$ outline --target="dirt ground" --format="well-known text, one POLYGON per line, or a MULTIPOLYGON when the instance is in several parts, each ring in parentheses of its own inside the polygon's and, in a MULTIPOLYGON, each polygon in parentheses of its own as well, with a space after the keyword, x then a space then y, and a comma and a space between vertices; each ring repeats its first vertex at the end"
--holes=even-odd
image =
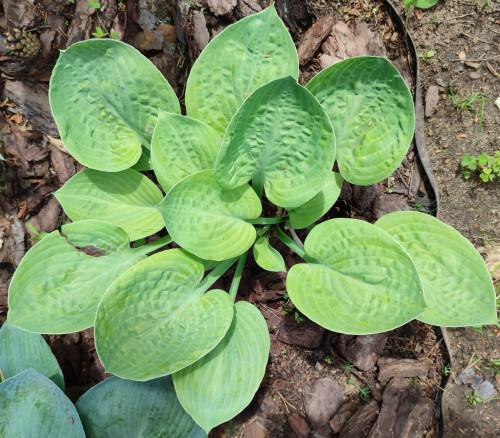
MULTIPOLYGON (((500 424, 500 326, 443 330, 416 321, 382 336, 351 337, 328 332, 299 315, 286 295, 285 279, 281 274, 263 276, 250 260, 247 276, 243 280, 239 298, 256 303, 267 320, 271 338, 271 355, 265 379, 252 404, 238 417, 212 431, 210 437, 376 437, 499 437, 500 424), (323 404, 337 407, 325 422, 317 418, 323 404), (402 432, 390 436, 389 430, 402 432)), ((0 154, 7 160, 0 165, 0 325, 7 318, 7 285, 24 252, 37 241, 30 224, 40 231, 51 232, 68 219, 51 194, 82 167, 64 152, 48 107, 47 88, 57 51, 76 41, 92 38, 97 26, 118 32, 119 38, 141 49, 167 78, 181 98, 189 69, 208 39, 233 21, 262 9, 270 2, 262 0, 195 1, 102 1, 99 12, 88 8, 85 1, 27 0, 3 0, 0 12, 0 32, 3 36, 13 27, 33 29, 42 46, 38 56, 27 61, 5 51, 0 38, 1 101, 0 108, 0 154)), ((442 0, 429 10, 405 9, 402 1, 394 3, 403 20, 408 12, 408 31, 414 39, 419 59, 419 70, 424 114, 422 131, 435 180, 421 168, 418 151, 413 149, 395 174, 383 183, 362 189, 347 186, 329 216, 357 217, 371 221, 394 209, 414 209, 429 212, 457 229, 488 257, 491 271, 500 261, 500 178, 484 184, 476 174, 465 180, 460 165, 463 155, 493 154, 500 146, 500 107, 493 102, 500 97, 500 2, 493 0, 442 0), (475 93, 481 97, 463 102, 475 93)), ((402 29, 384 1, 281 0, 275 4, 299 48, 302 83, 334 58, 366 54, 389 56, 415 93, 415 60, 411 59, 402 29), (316 23, 312 44, 303 35, 316 23)), ((94 349, 92 328, 83 332, 47 338, 62 367, 66 379, 68 395, 74 402, 84 391, 106 377, 94 349)), ((294 263, 294 255, 280 247, 288 266, 294 263)))

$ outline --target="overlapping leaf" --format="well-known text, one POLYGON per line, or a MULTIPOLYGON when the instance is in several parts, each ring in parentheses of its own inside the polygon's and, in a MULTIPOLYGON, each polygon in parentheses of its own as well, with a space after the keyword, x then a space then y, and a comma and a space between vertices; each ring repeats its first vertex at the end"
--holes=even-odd
POLYGON ((380 228, 363 221, 348 219, 332 219, 316 226, 307 237, 304 247, 308 256, 314 258, 318 263, 293 265, 287 276, 287 288, 291 299, 298 309, 312 320, 332 331, 359 335, 387 331, 402 325, 421 314, 426 308, 421 281, 412 260, 398 243, 380 228))
POLYGON ((51 77, 49 95, 52 112, 65 147, 76 159, 86 166, 94 169, 112 172, 128 169, 139 160, 143 147, 149 148, 159 108, 169 112, 180 113, 179 103, 174 92, 164 77, 149 60, 132 47, 122 42, 111 39, 93 39, 77 43, 62 51, 51 77))
POLYGON ((156 254, 141 262, 124 273, 111 285, 102 299, 97 312, 95 327, 95 336, 96 348, 107 371, 124 378, 135 380, 146 380, 172 373, 194 362, 212 350, 224 336, 230 326, 233 314, 232 301, 227 293, 221 290, 212 290, 204 294, 196 289, 204 273, 204 266, 202 261, 180 249, 172 249, 156 254))
POLYGON ((262 209, 260 201, 256 194, 248 184, 242 185, 236 188, 225 190, 215 182, 212 171, 208 170, 188 176, 171 189, 165 198, 158 206, 170 235, 182 247, 201 258, 211 260, 225 260, 242 254, 254 243, 256 236, 255 228, 245 220, 258 218, 262 209))
POLYGON ((359 185, 368 185, 376 183, 387 177, 395 170, 406 154, 414 132, 414 106, 411 94, 399 72, 384 58, 368 56, 350 58, 332 65, 319 73, 305 87, 317 97, 331 121, 337 139, 337 157, 340 173, 348 182, 359 185))
POLYGON ((213 169, 222 137, 214 130, 204 123, 192 118, 160 111, 157 124, 152 139, 152 161, 156 177, 166 193, 178 182, 186 176, 207 169, 213 169))
POLYGON ((99 301, 109 285, 124 271, 139 261, 146 254, 144 248, 130 249, 128 236, 122 229, 106 222, 89 220, 64 225, 61 230, 66 237, 55 231, 46 236, 25 255, 15 273, 9 288, 9 323, 25 330, 37 333, 65 333, 79 331, 92 326, 99 301), (97 257, 78 250, 74 247, 81 248, 91 246, 106 254, 97 257))
POLYGON ((0 386, 0 436, 5 438, 14 437, 40 437, 63 438, 85 438, 85 434, 78 414, 73 404, 52 381, 32 368, 28 368, 21 373, 4 381, 0 386))
POLYGON ((243 301, 234 304, 234 319, 226 335, 217 347, 204 357, 190 366, 174 374, 173 379, 176 391, 180 401, 186 410, 207 433, 215 426, 234 417, 250 403, 261 382, 264 375, 269 354, 270 342, 267 325, 261 313, 254 306, 243 301))
POLYGON ((470 242, 457 231, 432 216, 417 212, 401 212, 389 213, 377 221, 376 225, 395 238, 411 257, 422 280, 426 300, 428 307, 417 319, 430 324, 441 326, 459 326, 489 324, 495 324, 497 320, 495 301, 495 293, 491 277, 482 258, 470 242))
POLYGON ((256 262, 260 267, 269 271, 281 271, 286 272, 285 264, 282 256, 277 250, 270 246, 268 237, 267 235, 258 239, 255 243, 253 248, 253 252, 254 258, 256 262))
POLYGON ((170 376, 156 379, 145 382, 137 382, 118 378, 113 376, 93 387, 82 396, 76 404, 87 438, 206 438, 206 434, 185 411, 179 402, 170 376))
POLYGON ((163 221, 155 206, 163 199, 162 193, 152 181, 142 174, 134 170, 130 169, 115 173, 103 172, 90 169, 85 169, 75 175, 61 188, 55 194, 68 216, 74 221, 89 219, 96 219, 109 222, 125 230, 132 241, 151 235, 164 227, 163 221))
POLYGON ((293 208, 301 205, 313 198, 321 189, 333 166, 335 155, 335 136, 327 116, 314 96, 289 76, 268 83, 257 90, 244 102, 231 121, 224 137, 215 166, 214 174, 217 182, 226 188, 236 187, 251 181, 254 186, 264 187, 267 198, 276 205, 293 208))
POLYGON ((201 120, 223 135, 231 118, 246 97, 263 84, 275 79, 289 75, 298 78, 298 60, 295 46, 283 23, 279 18, 273 4, 263 11, 245 18, 228 27, 213 39, 205 48, 194 64, 187 82, 185 102, 188 116, 201 120))
POLYGON ((342 176, 338 173, 332 172, 325 181, 322 189, 309 201, 301 206, 289 210, 290 223, 292 227, 298 229, 305 228, 311 225, 317 220, 321 218, 332 207, 339 197, 342 186, 343 180, 342 176))
POLYGON ((4 378, 10 378, 20 373, 30 367, 36 370, 50 379, 59 387, 64 391, 64 377, 56 359, 46 342, 41 335, 27 332, 12 326, 5 321, 0 330, 0 368, 3 374, 4 378))

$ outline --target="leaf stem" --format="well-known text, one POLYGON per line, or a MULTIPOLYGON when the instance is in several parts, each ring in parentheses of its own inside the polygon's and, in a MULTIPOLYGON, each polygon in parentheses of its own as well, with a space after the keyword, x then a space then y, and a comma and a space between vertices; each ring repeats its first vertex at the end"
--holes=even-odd
POLYGON ((304 260, 309 263, 317 263, 317 261, 306 254, 305 249, 296 242, 291 238, 285 234, 283 230, 279 227, 276 227, 276 236, 287 246, 304 260))
POLYGON ((236 297, 237 292, 240 282, 247 255, 248 251, 247 251, 239 257, 238 263, 236 268, 230 288, 229 292, 230 298, 234 301, 236 297))
POLYGON ((222 261, 216 265, 212 271, 208 273, 206 277, 202 280, 195 290, 195 293, 201 295, 219 279, 234 263, 238 259, 237 257, 229 259, 222 261))
POLYGON ((248 219, 245 221, 251 224, 257 224, 261 225, 276 224, 281 223, 286 221, 287 217, 288 216, 282 216, 278 217, 271 217, 269 218, 261 217, 254 219, 248 219))
POLYGON ((135 251, 140 252, 145 255, 146 255, 171 243, 174 240, 168 235, 167 235, 147 244, 134 249, 135 251))

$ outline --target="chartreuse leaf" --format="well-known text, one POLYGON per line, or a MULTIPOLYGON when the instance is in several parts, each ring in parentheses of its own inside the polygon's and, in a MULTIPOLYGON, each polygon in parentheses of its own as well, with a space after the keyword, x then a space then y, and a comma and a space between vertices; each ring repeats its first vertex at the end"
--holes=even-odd
POLYGON ((186 176, 207 169, 213 169, 222 137, 213 129, 198 120, 176 114, 168 113, 160 110, 158 119, 152 139, 152 161, 155 175, 166 193, 178 182, 186 176))
POLYGON ((269 271, 281 271, 286 272, 285 264, 283 258, 279 252, 275 249, 271 247, 269 243, 268 235, 261 237, 255 242, 253 249, 254 258, 257 264, 262 268, 269 271))
POLYGON ((256 236, 255 228, 245 220, 255 219, 261 214, 262 208, 259 198, 248 184, 241 185, 237 188, 225 190, 215 182, 212 170, 206 170, 186 177, 170 190, 166 197, 158 206, 170 235, 181 247, 203 259, 212 260, 225 260, 242 254, 254 243, 256 236))
POLYGON ((89 219, 97 219, 111 223, 126 231, 132 241, 151 235, 165 226, 156 206, 163 198, 161 191, 151 180, 144 175, 134 170, 130 169, 115 173, 103 172, 91 169, 85 169, 75 175, 69 180, 54 194, 69 217, 74 221, 89 219))
POLYGON ((233 314, 232 301, 227 293, 221 290, 212 290, 204 294, 197 287, 204 274, 203 261, 180 249, 171 249, 156 254, 132 267, 115 280, 102 299, 97 312, 95 326, 95 342, 101 361, 108 372, 131 380, 146 380, 172 373, 194 362, 212 350, 224 336, 230 326, 233 314))
POLYGON ((411 259, 400 245, 384 231, 369 223, 357 220, 340 218, 326 221, 316 226, 307 237, 304 247, 308 256, 316 260, 316 263, 294 265, 290 270, 287 277, 287 288, 291 299, 298 309, 310 319, 332 331, 358 335, 375 333, 390 330, 405 324, 423 312, 426 307, 420 278, 411 259))
POLYGON ((0 369, 5 378, 10 378, 20 373, 29 367, 33 368, 53 381, 59 387, 64 391, 64 377, 56 359, 46 342, 41 335, 27 332, 12 326, 6 322, 2 326, 0 330, 0 369))
POLYGON ((9 309, 8 318, 11 325, 36 333, 65 333, 83 330, 93 325, 98 303, 109 285, 123 272, 145 256, 144 247, 134 249, 130 248, 128 235, 120 228, 102 221, 87 220, 64 225, 61 229, 66 238, 57 231, 48 234, 24 256, 12 279, 9 290, 9 309), (98 258, 76 249, 91 246, 106 253, 98 258))
POLYGON ((274 79, 291 75, 296 79, 298 78, 298 59, 295 46, 287 30, 277 14, 273 5, 261 12, 247 17, 228 27, 210 41, 194 64, 187 82, 185 102, 188 116, 201 120, 223 135, 233 115, 246 97, 260 86, 274 79))
POLYGON ((169 112, 180 113, 179 103, 174 92, 164 77, 149 60, 132 47, 122 42, 111 39, 93 39, 74 44, 61 53, 51 76, 49 94, 51 109, 65 147, 76 159, 86 166, 94 169, 111 172, 124 170, 135 164, 140 158, 143 146, 149 149, 151 139, 159 108, 169 112))
POLYGON ((85 438, 85 434, 78 414, 74 406, 55 383, 32 368, 28 368, 21 373, 4 381, 0 386, 0 437, 40 437, 63 438, 85 438))
POLYGON ((359 185, 369 185, 381 181, 394 171, 405 156, 414 133, 414 106, 411 94, 402 77, 389 61, 381 57, 361 56, 347 59, 331 66, 317 74, 306 86, 318 99, 331 121, 337 139, 337 157, 340 173, 348 182, 359 185))
POLYGON ((170 376, 156 379, 145 382, 139 382, 123 379, 113 376, 100 383, 89 390, 76 402, 76 408, 80 416, 87 438, 206 438, 207 434, 202 430, 186 412, 179 402, 170 376))
POLYGON ((431 216, 419 212, 401 211, 388 214, 379 219, 375 224, 396 239, 412 259, 422 280, 425 297, 428 307, 417 319, 430 324, 441 326, 462 326, 486 324, 495 324, 497 320, 495 301, 495 293, 491 277, 482 258, 470 242, 454 229, 431 216))
POLYGON ((313 95, 290 76, 267 83, 258 89, 244 102, 231 121, 225 134, 215 166, 214 173, 216 181, 226 188, 239 186, 252 180, 253 187, 264 187, 268 199, 276 205, 293 208, 301 205, 308 201, 320 191, 332 168, 335 156, 335 136, 327 116, 313 95))
POLYGON ((411 7, 409 6, 414 6, 418 8, 424 9, 429 8, 435 5, 438 1, 439 0, 404 0, 404 3, 407 8, 411 7))
POLYGON ((341 191, 343 180, 342 176, 338 173, 332 171, 329 176, 324 182, 323 188, 309 201, 301 206, 289 210, 290 225, 294 228, 299 229, 308 227, 330 210, 339 197, 341 191))
POLYGON ((173 379, 176 391, 180 401, 186 410, 203 429, 208 433, 213 427, 234 417, 250 403, 264 376, 270 348, 270 340, 266 323, 261 313, 253 306, 247 302, 241 301, 234 305, 234 319, 226 335, 217 347, 201 359, 188 367, 174 374, 173 379))

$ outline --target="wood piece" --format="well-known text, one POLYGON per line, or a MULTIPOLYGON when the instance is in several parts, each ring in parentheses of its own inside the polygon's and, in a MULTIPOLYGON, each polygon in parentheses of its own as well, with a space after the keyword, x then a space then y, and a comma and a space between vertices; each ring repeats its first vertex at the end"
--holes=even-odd
POLYGON ((308 348, 317 348, 321 345, 323 336, 325 329, 313 322, 305 318, 298 324, 295 320, 290 317, 285 317, 281 322, 278 328, 277 335, 279 340, 290 345, 297 345, 308 348))
POLYGON ((51 147, 51 165, 54 170, 61 185, 62 185, 68 180, 76 173, 76 169, 74 161, 72 157, 56 147, 51 147))
POLYGON ((383 350, 389 336, 390 332, 359 336, 340 334, 335 341, 335 345, 337 349, 344 357, 350 361, 359 369, 365 371, 372 369, 376 363, 380 354, 383 350))
POLYGON ((383 358, 379 358, 377 364, 379 368, 378 378, 381 382, 392 377, 413 377, 425 375, 429 372, 429 364, 413 359, 407 359, 387 358, 383 358))
POLYGON ((365 432, 374 422, 377 417, 378 409, 378 403, 374 400, 370 400, 368 403, 360 407, 356 412, 345 424, 340 431, 339 438, 357 438, 365 432))
POLYGON ((343 391, 341 386, 331 377, 326 377, 315 381, 312 385, 304 387, 304 406, 308 417, 312 424, 316 427, 326 425, 333 415, 339 408, 343 402, 343 391))
POLYGON ((237 4, 237 0, 208 0, 208 6, 215 16, 230 16, 233 10, 237 4))
POLYGON ((305 419, 299 414, 294 412, 287 417, 287 420, 290 426, 297 437, 298 438, 307 438, 309 435, 311 430, 305 419))
POLYGON ((357 403, 352 401, 343 404, 340 408, 334 415, 330 421, 330 427, 334 433, 339 433, 344 425, 352 416, 356 411, 358 407, 357 403))
POLYGON ((330 33, 334 23, 334 18, 329 16, 325 17, 322 17, 304 33, 299 43, 297 51, 300 65, 306 64, 315 54, 321 44, 330 33))

